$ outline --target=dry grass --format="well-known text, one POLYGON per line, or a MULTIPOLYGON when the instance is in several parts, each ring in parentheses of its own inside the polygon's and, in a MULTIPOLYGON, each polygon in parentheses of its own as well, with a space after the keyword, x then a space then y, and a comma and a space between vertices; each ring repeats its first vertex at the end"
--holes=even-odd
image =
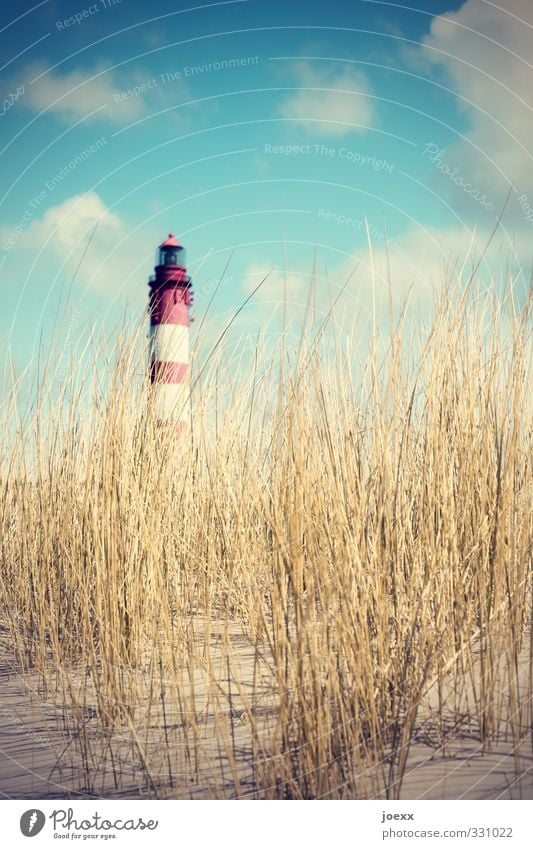
MULTIPOLYGON (((531 730, 531 448, 527 308, 514 313, 487 298, 457 297, 448 290, 441 294, 432 324, 418 348, 400 321, 382 346, 371 345, 367 362, 359 370, 349 352, 326 352, 320 332, 291 353, 281 341, 276 357, 256 351, 246 369, 238 369, 218 351, 194 386, 194 430, 179 445, 155 427, 147 413, 136 345, 121 343, 104 376, 100 368, 88 378, 72 365, 64 379, 65 392, 50 395, 48 375, 41 380, 39 407, 25 428, 3 427, 0 616, 25 674, 39 673, 47 696, 62 714, 68 746, 63 758, 79 758, 84 790, 97 794, 144 792, 149 795, 281 798, 399 797, 411 739, 423 727, 419 709, 428 690, 438 694, 431 716, 431 732, 444 748, 465 723, 485 751, 504 732, 519 746, 531 730), (526 651, 528 674, 517 671, 526 651)), ((17 399, 4 407, 12 421, 17 399)))

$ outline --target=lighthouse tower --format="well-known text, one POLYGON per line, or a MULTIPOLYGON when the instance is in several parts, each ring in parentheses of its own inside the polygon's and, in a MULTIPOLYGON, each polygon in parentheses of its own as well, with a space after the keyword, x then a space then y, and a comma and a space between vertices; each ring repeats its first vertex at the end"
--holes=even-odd
POLYGON ((159 247, 156 256, 155 274, 149 278, 150 346, 150 369, 155 417, 159 424, 174 426, 178 434, 189 426, 190 420, 189 341, 189 308, 193 299, 190 277, 186 276, 185 251, 171 232, 159 247))

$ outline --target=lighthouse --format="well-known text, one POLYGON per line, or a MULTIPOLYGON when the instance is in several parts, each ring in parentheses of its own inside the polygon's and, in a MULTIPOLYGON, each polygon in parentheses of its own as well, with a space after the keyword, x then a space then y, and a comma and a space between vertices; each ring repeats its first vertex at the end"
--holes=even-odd
POLYGON ((191 281, 186 272, 185 250, 171 232, 157 250, 154 273, 149 280, 149 304, 150 322, 149 369, 155 418, 158 424, 175 427, 178 434, 190 425, 189 327, 190 323, 189 309, 193 299, 191 281))

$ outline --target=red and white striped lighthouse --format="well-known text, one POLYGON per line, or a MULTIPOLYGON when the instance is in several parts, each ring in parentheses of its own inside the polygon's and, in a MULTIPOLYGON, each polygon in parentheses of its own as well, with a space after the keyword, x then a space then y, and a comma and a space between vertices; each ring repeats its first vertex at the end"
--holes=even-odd
POLYGON ((189 308, 193 300, 191 281, 186 272, 185 251, 171 232, 159 247, 156 257, 155 273, 149 279, 150 345, 150 378, 152 385, 154 412, 157 423, 175 426, 178 434, 190 424, 189 327, 190 323, 189 308))

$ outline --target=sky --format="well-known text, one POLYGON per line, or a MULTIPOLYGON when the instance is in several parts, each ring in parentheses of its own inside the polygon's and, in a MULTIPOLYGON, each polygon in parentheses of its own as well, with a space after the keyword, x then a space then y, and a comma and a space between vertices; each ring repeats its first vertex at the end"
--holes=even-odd
POLYGON ((446 273, 467 277, 484 250, 478 274, 486 286, 507 292, 510 280, 520 302, 530 284, 533 217, 533 173, 530 148, 533 102, 533 7, 529 0, 407 0, 403 4, 378 0, 340 2, 233 0, 217 3, 126 0, 25 0, 3 6, 0 16, 2 94, 0 104, 0 338, 17 375, 31 367, 45 342, 58 332, 71 351, 89 328, 100 327, 112 339, 126 316, 143 318, 156 247, 172 231, 184 243, 195 290, 195 331, 209 345, 245 302, 231 331, 245 337, 279 330, 280 314, 299 319, 312 289, 321 315, 339 297, 344 316, 370 317, 373 299, 385 303, 390 287, 397 305, 408 291, 421 313, 428 310, 434 286, 446 273))

